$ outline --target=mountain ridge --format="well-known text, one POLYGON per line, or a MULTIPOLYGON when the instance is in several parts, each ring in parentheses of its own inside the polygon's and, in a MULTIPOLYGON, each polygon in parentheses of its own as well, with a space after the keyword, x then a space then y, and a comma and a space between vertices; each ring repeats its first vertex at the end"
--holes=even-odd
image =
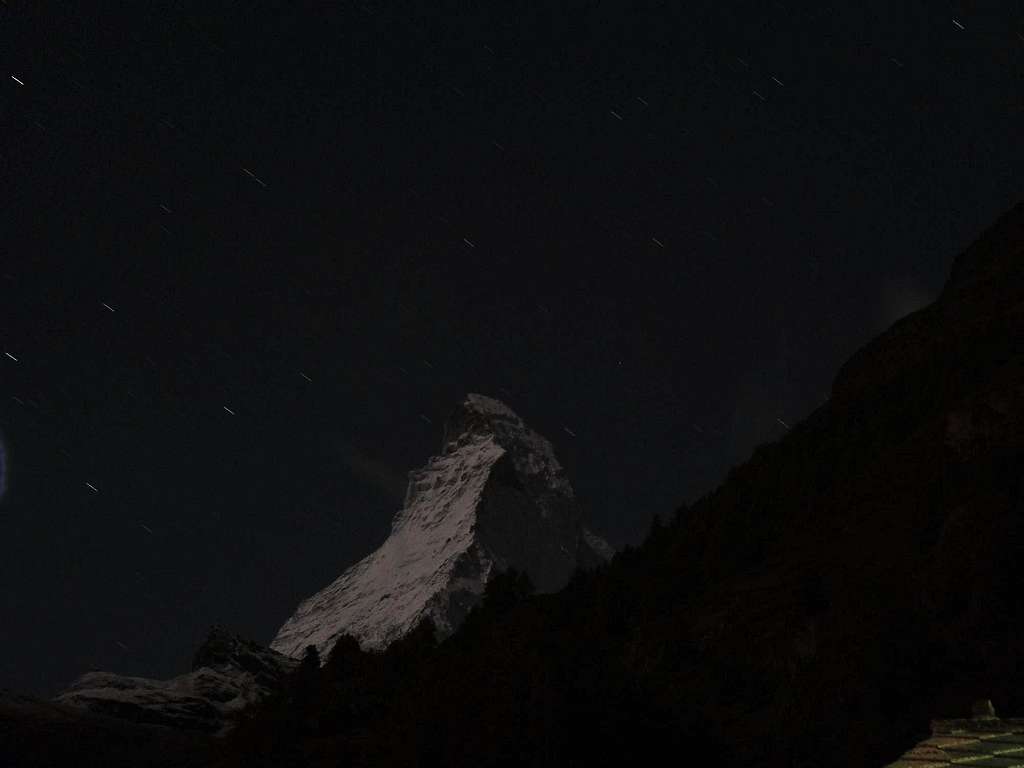
POLYGON ((413 629, 422 620, 429 617, 441 638, 454 631, 482 595, 491 573, 515 567, 525 570, 541 593, 562 588, 577 565, 588 567, 608 559, 611 548, 583 525, 572 488, 549 442, 527 426, 515 412, 499 400, 470 392, 446 419, 441 453, 432 457, 423 468, 411 471, 403 507, 395 514, 389 537, 372 553, 350 567, 326 587, 302 602, 271 643, 271 648, 294 657, 301 656, 307 645, 315 645, 324 659, 342 633, 356 637, 364 648, 381 649, 413 629))
MULTIPOLYGON (((836 374, 829 400, 775 442, 759 446, 710 493, 678 508, 668 524, 656 521, 643 544, 620 551, 606 568, 575 571, 562 592, 534 596, 496 576, 458 630, 439 645, 432 633, 410 633, 378 654, 347 643, 291 693, 268 697, 253 706, 209 765, 226 768, 292 765, 479 765, 506 766, 620 765, 674 758, 752 768, 856 767, 888 764, 928 736, 931 720, 956 716, 980 698, 991 699, 999 712, 1024 713, 1024 682, 1019 661, 1024 612, 1019 586, 1024 580, 1024 207, 1018 204, 957 257, 937 301, 898 321, 851 356, 836 374)), ((493 440, 470 430, 463 447, 487 455, 487 481, 515 478, 515 462, 493 440)), ((27 740, 36 722, 14 713, 7 731, 27 740)))
POLYGON ((243 710, 281 688, 285 679, 299 666, 297 662, 218 626, 213 626, 194 656, 190 672, 165 680, 128 676, 102 671, 87 672, 54 698, 53 702, 141 724, 164 726, 179 730, 224 734, 243 710))
MULTIPOLYGON (((759 446, 710 493, 679 508, 669 524, 655 523, 643 545, 619 552, 609 566, 591 574, 577 573, 562 593, 520 599, 510 608, 485 610, 437 648, 421 647, 419 661, 346 657, 323 675, 315 702, 319 723, 288 742, 298 750, 319 738, 340 753, 376 765, 618 765, 682 755, 695 762, 764 768, 884 765, 927 736, 930 719, 964 713, 977 698, 990 698, 1001 712, 1024 713, 1019 653, 1024 617, 1018 586, 1024 579, 1024 206, 1015 206, 955 259, 946 285, 933 303, 901 319, 855 352, 836 374, 829 400, 775 442, 759 446), (362 717, 351 714, 367 696, 380 702, 362 717), (361 679, 357 700, 344 681, 349 674, 361 679), (393 678, 389 664, 404 670, 393 678)), ((235 742, 239 754, 253 759, 261 737, 250 731, 235 742)), ((285 715, 269 707, 257 721, 271 729, 285 715)))

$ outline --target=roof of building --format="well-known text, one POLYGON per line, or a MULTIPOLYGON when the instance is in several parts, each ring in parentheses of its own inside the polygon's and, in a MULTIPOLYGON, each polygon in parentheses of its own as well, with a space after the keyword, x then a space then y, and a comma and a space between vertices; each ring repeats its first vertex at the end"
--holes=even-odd
POLYGON ((933 720, 931 724, 932 736, 918 744, 894 762, 884 768, 939 768, 952 765, 969 765, 981 768, 1024 768, 1024 718, 1001 719, 996 716, 990 702, 984 701, 975 705, 975 716, 968 719, 933 720))

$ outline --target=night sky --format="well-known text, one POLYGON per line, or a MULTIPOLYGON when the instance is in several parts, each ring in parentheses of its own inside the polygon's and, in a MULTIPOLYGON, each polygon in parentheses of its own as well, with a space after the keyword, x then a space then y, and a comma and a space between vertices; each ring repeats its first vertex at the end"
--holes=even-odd
POLYGON ((918 2, 480 2, 291 3, 247 2, 56 3, 3 0, 0 10, 0 488, 0 686, 50 695, 90 668, 155 677, 180 673, 213 622, 267 643, 297 604, 382 542, 404 494, 405 475, 440 449, 444 416, 467 391, 497 396, 554 443, 593 528, 617 547, 640 539, 652 519, 710 490, 760 442, 776 439, 823 402, 839 364, 883 327, 937 296, 955 255, 1022 196, 1024 145, 1024 3, 918 2))

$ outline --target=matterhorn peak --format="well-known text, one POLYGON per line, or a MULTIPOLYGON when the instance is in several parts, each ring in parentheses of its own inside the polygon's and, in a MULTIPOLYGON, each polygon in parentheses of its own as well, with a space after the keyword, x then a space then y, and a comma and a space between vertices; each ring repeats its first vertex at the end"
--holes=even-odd
POLYGON ((482 416, 507 420, 522 425, 522 420, 513 410, 499 400, 478 393, 468 393, 458 409, 467 412, 475 413, 482 416))
POLYGON ((445 423, 444 452, 454 451, 474 440, 490 438, 503 449, 512 455, 512 460, 521 476, 532 480, 538 477, 549 486, 546 490, 573 498, 572 489, 548 441, 526 425, 513 410, 500 401, 480 394, 470 393, 449 416, 445 423))
POLYGON ((350 634, 365 648, 384 648, 429 616, 441 637, 452 633, 480 598, 491 575, 512 567, 527 573, 540 593, 561 590, 577 567, 590 567, 611 558, 612 548, 584 527, 571 487, 549 441, 527 426, 513 410, 499 400, 471 392, 457 406, 446 421, 441 455, 432 456, 425 466, 410 473, 404 504, 394 517, 390 536, 377 550, 342 573, 334 582, 302 603, 271 644, 272 649, 299 658, 308 645, 315 645, 325 660, 339 635, 350 634))
POLYGON ((528 429, 519 416, 501 401, 479 394, 470 393, 464 399, 449 415, 444 424, 443 452, 448 452, 458 448, 477 437, 484 436, 494 437, 500 441, 502 437, 521 434, 528 429))

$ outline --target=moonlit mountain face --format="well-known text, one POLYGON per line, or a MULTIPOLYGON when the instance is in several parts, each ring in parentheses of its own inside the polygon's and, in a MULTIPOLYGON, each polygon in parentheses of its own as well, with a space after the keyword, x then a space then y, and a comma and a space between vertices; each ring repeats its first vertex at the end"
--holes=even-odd
POLYGON ((324 659, 342 633, 356 637, 364 648, 384 648, 429 616, 441 636, 450 635, 481 596, 492 573, 512 567, 527 572, 539 592, 552 592, 564 587, 575 568, 592 566, 611 558, 612 548, 583 526, 571 486, 548 441, 525 425, 504 403, 481 395, 469 394, 446 423, 443 453, 431 458, 425 467, 410 473, 404 506, 393 519, 391 534, 378 550, 346 570, 337 580, 301 604, 270 645, 275 651, 299 657, 307 645, 315 645, 324 659))

